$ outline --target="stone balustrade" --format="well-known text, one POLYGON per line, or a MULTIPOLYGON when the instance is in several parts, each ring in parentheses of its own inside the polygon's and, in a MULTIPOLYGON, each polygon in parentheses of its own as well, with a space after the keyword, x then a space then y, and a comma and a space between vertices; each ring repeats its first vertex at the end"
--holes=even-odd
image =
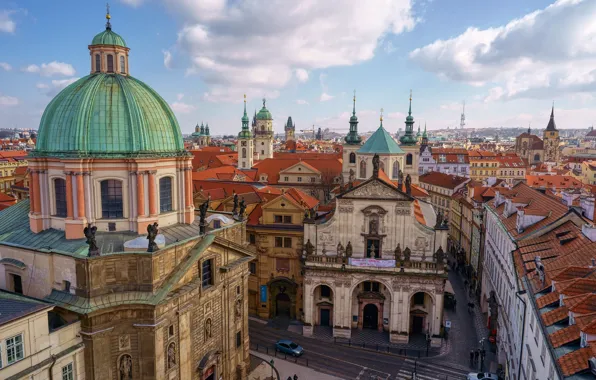
POLYGON ((316 255, 311 255, 306 257, 305 265, 308 267, 324 267, 341 268, 346 271, 358 269, 371 269, 389 272, 400 272, 402 271, 412 273, 445 273, 444 265, 431 261, 417 261, 403 262, 403 268, 399 262, 397 266, 395 260, 389 259, 345 258, 347 257, 316 255))

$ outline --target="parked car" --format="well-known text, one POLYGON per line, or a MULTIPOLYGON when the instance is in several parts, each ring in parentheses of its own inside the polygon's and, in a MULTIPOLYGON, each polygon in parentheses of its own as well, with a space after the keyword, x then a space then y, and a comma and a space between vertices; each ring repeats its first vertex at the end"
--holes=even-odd
POLYGON ((467 380, 499 380, 499 378, 497 374, 483 372, 479 373, 469 373, 467 376, 467 380))
POLYGON ((301 356, 304 352, 303 348, 297 344, 289 340, 278 340, 275 345, 276 351, 282 352, 296 357, 301 356))

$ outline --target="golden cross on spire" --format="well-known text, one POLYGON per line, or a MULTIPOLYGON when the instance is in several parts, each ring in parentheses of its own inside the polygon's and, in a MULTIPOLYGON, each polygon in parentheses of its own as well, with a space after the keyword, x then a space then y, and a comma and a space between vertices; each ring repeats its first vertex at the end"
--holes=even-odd
POLYGON ((110 18, 111 20, 110 12, 110 8, 109 3, 106 3, 106 15, 105 17, 107 21, 106 25, 106 29, 111 29, 110 18))
POLYGON ((356 90, 354 90, 353 100, 355 103, 356 97, 356 90))
POLYGON ((246 94, 244 94, 244 103, 246 103, 246 94))
POLYGON ((382 123, 383 119, 383 114, 384 110, 385 109, 381 108, 380 113, 380 120, 382 123))
POLYGON ((412 91, 410 88, 410 97, 409 99, 411 102, 412 98, 412 91))

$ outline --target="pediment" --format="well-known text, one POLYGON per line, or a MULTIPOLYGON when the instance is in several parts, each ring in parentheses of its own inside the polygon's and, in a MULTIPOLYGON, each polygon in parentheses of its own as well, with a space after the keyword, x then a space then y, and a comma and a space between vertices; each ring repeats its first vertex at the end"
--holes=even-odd
POLYGON ((285 194, 281 196, 277 197, 261 206, 263 211, 274 210, 286 210, 288 211, 303 210, 303 208, 299 206, 296 202, 285 194))
POLYGON ((340 195, 339 198, 350 199, 387 199, 407 201, 413 201, 412 197, 400 191, 396 188, 387 184, 380 180, 376 179, 371 179, 340 195))
POLYGON ((321 174, 321 172, 312 166, 306 163, 301 161, 287 168, 280 171, 280 174, 306 174, 304 175, 313 174, 321 174))

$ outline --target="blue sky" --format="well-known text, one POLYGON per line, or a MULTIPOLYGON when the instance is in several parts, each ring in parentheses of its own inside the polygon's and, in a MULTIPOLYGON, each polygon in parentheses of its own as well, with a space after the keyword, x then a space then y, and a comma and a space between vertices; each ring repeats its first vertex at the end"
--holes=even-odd
MULTIPOLYGON (((344 0, 335 2, 271 0, 120 0, 111 3, 113 30, 123 36, 131 50, 130 73, 155 88, 174 109, 183 132, 189 133, 197 122, 208 122, 213 134, 236 133, 241 127, 243 93, 247 93, 250 112, 259 107, 264 96, 273 115, 275 129, 279 131, 290 114, 300 130, 314 125, 332 128, 347 128, 353 89, 357 94, 357 108, 361 131, 373 130, 377 128, 380 109, 384 108, 384 126, 392 133, 403 126, 410 88, 413 92, 413 113, 416 120, 432 129, 458 125, 462 100, 466 101, 467 127, 531 126, 542 129, 548 121, 551 103, 555 101, 557 124, 560 128, 585 128, 596 120, 596 42, 596 2, 568 0, 551 1, 535 0, 432 0, 344 0)), ((101 1, 7 1, 0 3, 0 127, 37 128, 45 106, 57 92, 77 78, 90 74, 87 45, 105 26, 105 3, 101 1)))

